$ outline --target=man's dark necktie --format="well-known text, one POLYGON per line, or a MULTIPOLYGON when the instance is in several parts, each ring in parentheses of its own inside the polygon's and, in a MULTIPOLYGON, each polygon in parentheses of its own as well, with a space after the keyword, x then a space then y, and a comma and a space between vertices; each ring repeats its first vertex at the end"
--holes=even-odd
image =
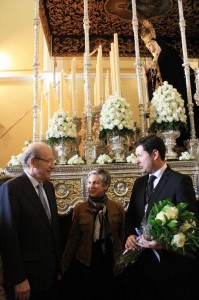
POLYGON ((147 193, 149 198, 154 188, 153 183, 154 185, 154 181, 157 177, 155 175, 151 175, 149 178, 148 184, 147 187, 147 193))
POLYGON ((50 222, 51 218, 51 213, 45 200, 43 193, 43 188, 42 184, 38 184, 37 186, 38 192, 39 197, 46 213, 49 220, 50 222))

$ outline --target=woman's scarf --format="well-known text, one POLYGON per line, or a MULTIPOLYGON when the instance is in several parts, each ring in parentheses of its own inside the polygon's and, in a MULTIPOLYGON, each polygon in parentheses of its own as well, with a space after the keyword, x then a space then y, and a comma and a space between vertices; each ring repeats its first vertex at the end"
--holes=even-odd
POLYGON ((98 240, 101 240, 103 253, 104 252, 106 252, 105 245, 105 241, 111 234, 110 228, 106 217, 106 203, 108 199, 108 198, 105 194, 105 196, 98 198, 92 198, 88 197, 88 201, 89 203, 92 207, 97 209, 97 215, 95 221, 94 227, 94 231, 93 238, 94 242, 98 240))

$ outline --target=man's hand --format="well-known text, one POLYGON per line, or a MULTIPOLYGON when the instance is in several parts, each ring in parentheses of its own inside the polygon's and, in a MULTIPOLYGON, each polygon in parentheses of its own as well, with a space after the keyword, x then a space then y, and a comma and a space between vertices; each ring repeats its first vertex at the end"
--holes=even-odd
POLYGON ((20 300, 28 300, 30 296, 30 286, 28 281, 26 278, 26 280, 22 282, 19 284, 15 285, 15 299, 20 300))
POLYGON ((135 235, 132 235, 128 237, 125 244, 125 248, 127 249, 131 249, 135 250, 137 248, 137 244, 136 237, 135 235))
POLYGON ((154 240, 146 240, 142 234, 137 242, 136 241, 137 245, 138 245, 144 248, 148 248, 158 250, 162 249, 162 247, 160 243, 158 241, 154 240))

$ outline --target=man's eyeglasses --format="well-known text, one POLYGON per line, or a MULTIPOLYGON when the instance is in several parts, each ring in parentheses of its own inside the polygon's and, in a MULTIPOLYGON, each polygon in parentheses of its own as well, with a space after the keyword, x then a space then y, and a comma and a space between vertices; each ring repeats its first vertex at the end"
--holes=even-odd
POLYGON ((34 158, 45 162, 49 164, 54 164, 54 159, 50 159, 48 160, 37 156, 34 158))

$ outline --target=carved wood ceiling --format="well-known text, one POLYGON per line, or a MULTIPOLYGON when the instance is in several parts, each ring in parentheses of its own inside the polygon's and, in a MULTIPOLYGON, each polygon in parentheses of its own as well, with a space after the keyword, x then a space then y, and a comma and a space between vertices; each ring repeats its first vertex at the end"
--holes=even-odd
MULTIPOLYGON (((40 17, 47 43, 50 55, 54 57, 82 56, 85 50, 83 21, 84 11, 84 0, 40 0, 40 17)), ((119 52, 121 57, 130 57, 135 56, 133 28, 132 25, 132 0, 88 0, 88 5, 90 26, 89 30, 90 48, 90 53, 101 44, 103 48, 103 56, 109 56, 110 48, 114 33, 118 33, 119 45, 119 52)), ((145 18, 150 19, 156 31, 156 36, 166 43, 175 47, 178 52, 182 54, 181 33, 180 35, 178 4, 178 0, 137 0, 137 15, 139 19, 145 18)), ((182 1, 186 26, 186 39, 188 54, 189 58, 199 58, 199 0, 185 0, 182 1)), ((140 42, 140 56, 149 56, 149 53, 141 39, 140 42)))

